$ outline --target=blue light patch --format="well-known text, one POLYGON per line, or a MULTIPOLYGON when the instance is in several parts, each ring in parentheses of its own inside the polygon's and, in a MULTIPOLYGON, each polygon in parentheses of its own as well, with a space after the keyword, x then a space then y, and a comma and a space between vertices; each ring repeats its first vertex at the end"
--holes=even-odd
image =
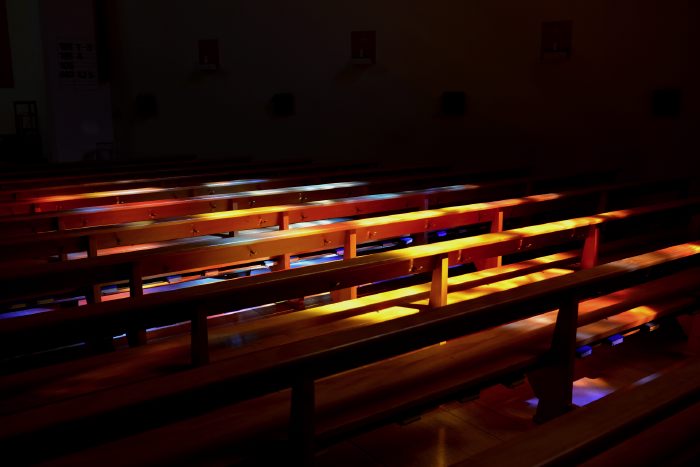
POLYGON ((624 337, 620 334, 616 334, 605 339, 606 343, 612 346, 615 346, 623 343, 624 339, 624 337))
POLYGON ((580 347, 576 349, 576 356, 579 358, 583 358, 591 355, 592 353, 592 347, 587 345, 580 347))

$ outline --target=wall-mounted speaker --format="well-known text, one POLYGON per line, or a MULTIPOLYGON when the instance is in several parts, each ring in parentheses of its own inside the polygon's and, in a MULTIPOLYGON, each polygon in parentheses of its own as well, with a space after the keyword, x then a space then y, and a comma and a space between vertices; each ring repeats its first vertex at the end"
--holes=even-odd
POLYGON ((271 112, 274 116, 279 117, 287 117, 295 115, 295 97, 293 93, 284 92, 286 93, 278 93, 274 95, 271 100, 271 112))
POLYGON ((466 112, 466 94, 461 91, 445 91, 441 97, 441 114, 445 116, 464 116, 466 112))
POLYGON ((677 88, 665 88, 652 91, 652 114, 654 117, 665 118, 676 118, 680 117, 682 106, 682 91, 677 88))
POLYGON ((137 117, 143 119, 147 119, 156 118, 158 115, 158 104, 156 96, 152 94, 148 93, 138 94, 135 98, 135 112, 137 117))

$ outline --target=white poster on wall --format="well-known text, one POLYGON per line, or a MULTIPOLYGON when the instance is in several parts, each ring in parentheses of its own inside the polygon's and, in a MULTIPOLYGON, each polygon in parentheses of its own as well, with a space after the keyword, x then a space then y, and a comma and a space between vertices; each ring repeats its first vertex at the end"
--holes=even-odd
POLYGON ((87 40, 65 39, 58 40, 59 71, 59 75, 62 85, 79 89, 96 89, 98 82, 98 70, 96 48, 95 43, 87 40))

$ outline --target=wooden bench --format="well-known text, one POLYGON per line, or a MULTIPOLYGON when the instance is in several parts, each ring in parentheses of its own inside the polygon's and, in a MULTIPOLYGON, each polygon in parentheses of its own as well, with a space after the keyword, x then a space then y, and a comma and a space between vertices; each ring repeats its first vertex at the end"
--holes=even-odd
MULTIPOLYGON (((286 191, 272 191, 198 196, 189 198, 125 203, 98 207, 9 216, 0 216, 0 236, 8 236, 58 230, 65 230, 130 222, 145 221, 207 213, 228 211, 234 208, 246 208, 267 206, 366 194, 377 194, 399 190, 427 188, 436 186, 440 183, 456 182, 462 184, 464 180, 454 174, 438 175, 428 174, 405 177, 389 177, 362 182, 345 182, 348 187, 355 186, 354 191, 349 189, 343 195, 330 184, 290 188, 286 191)), ((462 186, 473 190, 469 200, 475 202, 547 191, 570 190, 578 184, 570 182, 569 177, 544 177, 535 179, 520 178, 462 186)), ((672 185, 661 183, 670 189, 687 186, 686 180, 679 180, 672 185)), ((433 206, 449 205, 452 200, 438 198, 433 206)))
POLYGON ((569 410, 572 379, 573 351, 576 336, 578 301, 635 285, 697 265, 700 258, 700 243, 673 247, 563 276, 439 308, 430 312, 414 314, 387 321, 260 349, 204 367, 96 392, 4 416, 0 425, 0 442, 6 452, 25 452, 30 444, 41 443, 47 450, 30 452, 30 456, 49 456, 52 450, 93 443, 103 435, 119 436, 163 423, 170 423, 224 406, 236 400, 260 396, 285 387, 292 387, 291 438, 298 449, 297 459, 308 462, 313 454, 314 420, 314 380, 480 331, 537 316, 560 304, 551 353, 538 365, 553 372, 550 382, 554 391, 540 396, 540 409, 550 415, 563 413, 569 410))
POLYGON ((49 196, 16 201, 8 201, 0 203, 0 216, 10 216, 71 209, 112 205, 136 202, 191 198, 197 196, 236 193, 247 190, 278 189, 292 186, 350 181, 368 182, 383 179, 387 182, 393 182, 393 186, 400 187, 408 180, 417 179, 427 179, 428 175, 444 182, 471 180, 478 180, 471 171, 457 172, 424 169, 411 175, 403 175, 404 181, 397 172, 414 172, 410 169, 387 169, 385 170, 369 170, 361 172, 356 171, 316 174, 310 173, 282 178, 243 179, 219 181, 190 186, 167 188, 152 187, 70 195, 49 196))
MULTIPOLYGON (((455 467, 507 465, 516 466, 577 465, 602 454, 598 465, 614 465, 600 463, 605 457, 604 452, 641 432, 646 428, 684 410, 691 410, 696 414, 700 413, 698 405, 700 401, 700 361, 697 357, 678 368, 674 368, 643 385, 636 385, 619 390, 613 394, 486 451, 455 465, 455 467)), ((653 447, 636 444, 635 448, 641 453, 636 455, 627 445, 624 460, 637 459, 641 462, 653 447)), ((659 438, 648 440, 653 443, 663 442, 659 438)), ((695 423, 695 435, 700 425, 695 423)), ((687 441, 698 443, 697 439, 687 441)), ((647 457, 645 462, 652 462, 647 457)))
POLYGON ((139 329, 191 320, 193 324, 193 359, 198 362, 208 361, 206 316, 231 311, 233 302, 239 308, 337 290, 346 291, 340 299, 355 298, 357 285, 433 270, 434 285, 430 300, 433 307, 445 304, 447 265, 478 262, 492 267, 500 264, 492 259, 512 253, 533 251, 538 247, 564 244, 584 240, 583 267, 591 267, 596 264, 600 225, 612 221, 687 209, 696 212, 700 198, 685 200, 522 228, 355 258, 352 243, 367 239, 391 237, 410 231, 421 231, 491 219, 504 209, 496 203, 488 206, 470 206, 408 214, 407 221, 401 215, 355 221, 312 229, 304 235, 295 235, 291 232, 278 232, 267 240, 244 240, 214 248, 185 250, 176 254, 115 255, 6 271, 1 284, 5 295, 37 295, 42 287, 47 290, 94 286, 98 283, 131 277, 132 298, 122 304, 118 301, 3 320, 0 324, 0 335, 6 348, 35 344, 53 336, 83 338, 91 333, 91 326, 115 336, 124 329, 139 329), (191 289, 144 296, 141 278, 191 268, 221 264, 222 258, 228 263, 250 261, 252 247, 260 258, 283 256, 291 251, 302 251, 315 248, 332 248, 345 245, 346 261, 287 271, 240 280, 196 287, 191 289), (89 262, 97 265, 86 270, 82 262, 89 262), (434 255, 442 255, 441 262, 434 264, 434 255))
MULTIPOLYGON (((428 209, 432 206, 460 203, 474 196, 474 185, 435 188, 427 190, 372 195, 299 204, 247 209, 211 214, 200 214, 183 219, 144 222, 97 228, 83 228, 76 231, 67 231, 0 238, 0 251, 5 251, 1 261, 11 261, 28 258, 49 260, 53 256, 66 260, 69 253, 85 252, 89 257, 97 256, 99 250, 172 240, 212 235, 266 227, 277 227, 287 229, 294 224, 305 222, 410 210, 428 209)), ((607 185, 568 192, 543 194, 513 201, 513 206, 503 206, 508 209, 516 205, 538 203, 536 209, 540 208, 549 212, 556 211, 556 207, 567 208, 567 213, 585 214, 593 213, 613 196, 642 188, 654 192, 658 183, 634 183, 607 185)), ((259 193, 254 202, 244 194, 229 198, 232 203, 244 205, 264 205, 275 201, 271 199, 260 201, 264 193, 259 193)), ((332 184, 308 188, 312 196, 319 193, 324 197, 337 193, 332 184)), ((344 193, 355 187, 340 183, 337 189, 344 193)), ((279 199, 283 194, 275 190, 269 196, 279 199)))
MULTIPOLYGON (((288 268, 289 252, 321 251, 345 246, 349 232, 356 231, 354 243, 361 243, 399 236, 409 233, 422 232, 491 221, 493 230, 501 230, 504 209, 516 207, 526 201, 517 199, 488 204, 431 210, 335 224, 314 228, 275 232, 261 239, 242 239, 204 240, 183 246, 177 245, 161 248, 147 254, 137 252, 78 260, 60 264, 44 264, 22 267, 15 265, 0 273, 3 280, 0 288, 5 294, 2 300, 6 303, 12 300, 53 290, 89 288, 91 300, 100 300, 100 295, 94 287, 100 284, 128 280, 132 281, 135 295, 142 294, 142 278, 207 268, 211 269, 270 258, 282 258, 282 269, 288 268)), ((346 250, 349 258, 355 254, 352 246, 346 250)))
MULTIPOLYGON (((293 174, 283 177, 276 177, 259 178, 260 170, 247 173, 247 177, 226 178, 189 186, 184 185, 169 188, 147 187, 51 196, 47 196, 0 202, 0 215, 7 216, 71 209, 83 207, 91 207, 142 201, 151 201, 167 199, 187 198, 206 195, 234 193, 247 190, 282 188, 298 185, 309 184, 330 183, 338 181, 365 181, 398 173, 417 174, 449 175, 444 169, 423 167, 420 171, 412 168, 390 169, 330 170, 300 170, 301 174, 293 174)), ((454 179, 458 179, 460 173, 449 173, 454 179)))

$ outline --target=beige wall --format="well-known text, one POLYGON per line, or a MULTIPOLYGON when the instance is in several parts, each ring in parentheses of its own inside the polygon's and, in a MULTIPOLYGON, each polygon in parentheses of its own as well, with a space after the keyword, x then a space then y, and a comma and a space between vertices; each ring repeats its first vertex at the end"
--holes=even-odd
POLYGON ((681 157, 696 153, 699 111, 698 80, 698 5, 694 0, 479 0, 357 0, 353 2, 333 2, 325 0, 117 0, 112 2, 116 69, 113 96, 117 142, 123 154, 199 153, 212 154, 232 152, 261 156, 283 156, 304 154, 329 159, 372 156, 419 159, 443 157, 485 167, 522 160, 553 171, 564 165, 579 168, 594 164, 612 166, 627 163, 631 168, 649 170, 653 156, 664 155, 662 169, 676 168, 681 157), (574 20, 574 53, 570 62, 540 63, 539 54, 541 21, 561 19, 574 20), (679 85, 684 91, 684 116, 676 121, 651 118, 650 94, 653 88, 679 85), (350 30, 377 30, 378 64, 365 70, 349 65, 350 30), (220 38, 222 71, 213 75, 195 71, 197 39, 220 38), (468 96, 468 114, 463 119, 448 119, 438 116, 439 95, 445 90, 464 90, 468 96), (296 93, 298 114, 290 118, 272 118, 265 109, 271 95, 284 90, 296 93), (134 97, 141 92, 156 94, 160 113, 156 119, 140 120, 134 114, 134 97))

